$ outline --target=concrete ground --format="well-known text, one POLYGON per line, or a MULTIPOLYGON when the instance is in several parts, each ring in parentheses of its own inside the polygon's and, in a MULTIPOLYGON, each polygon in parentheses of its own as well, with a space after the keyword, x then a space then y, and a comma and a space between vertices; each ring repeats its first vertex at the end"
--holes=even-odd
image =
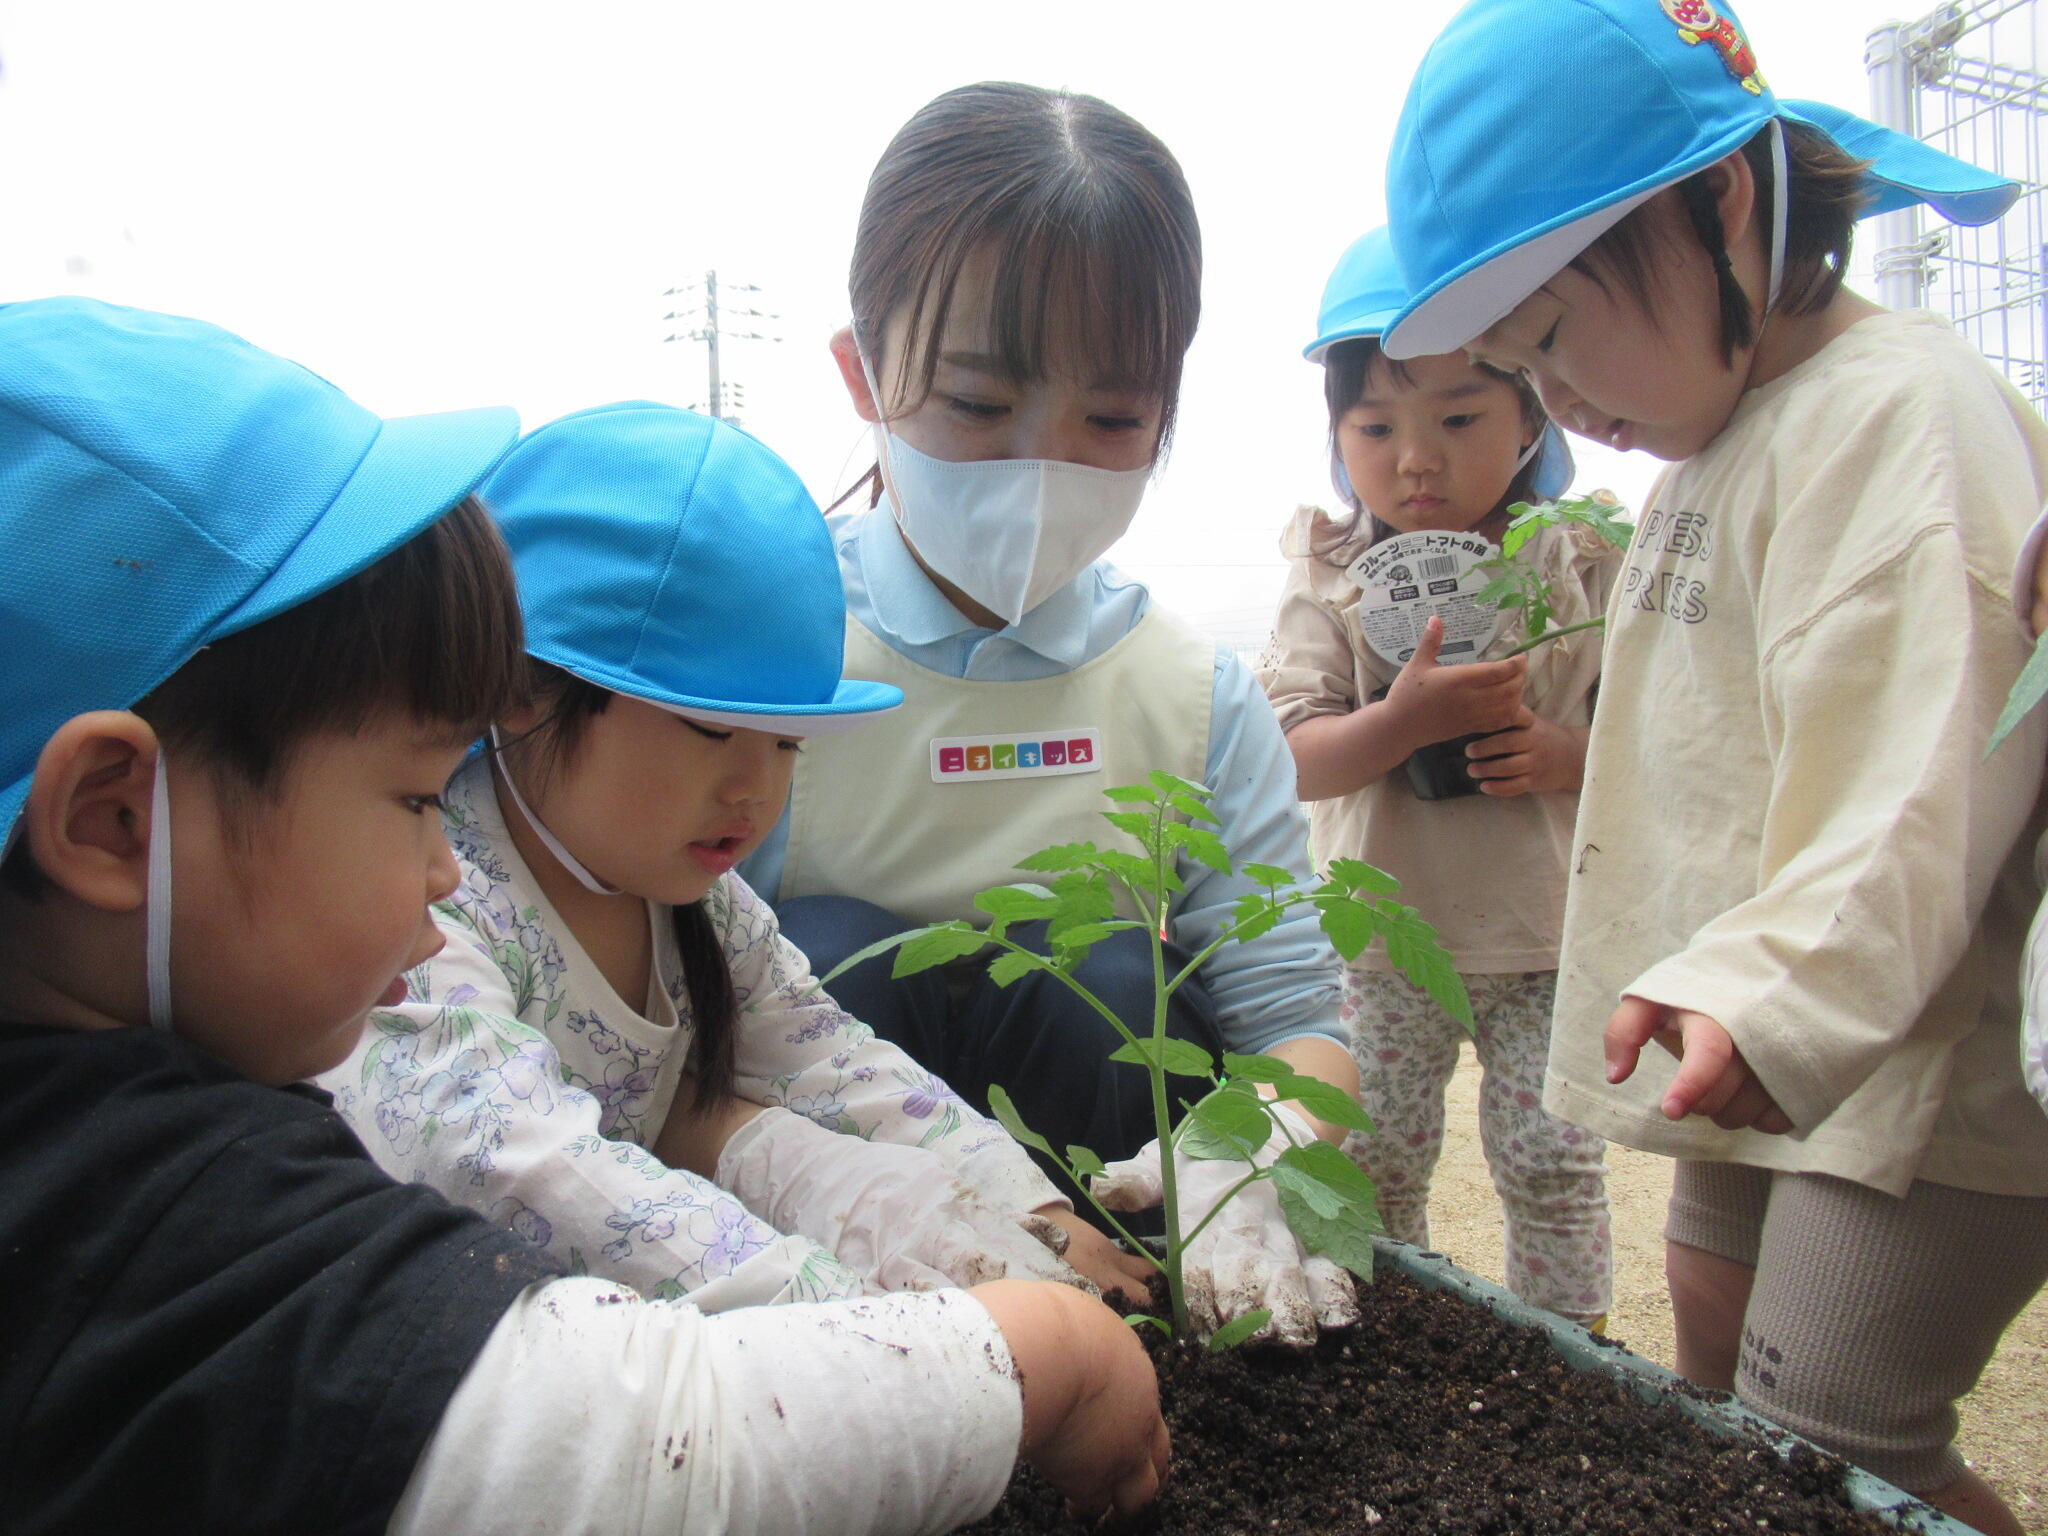
MULTIPOLYGON (((2048 1536, 2048 1293, 2044 1293, 2014 1324, 1976 1390, 1962 1405, 1960 1443, 1970 1463, 2001 1492, 2032 1536, 2048 1536)), ((1662 1226, 1672 1166, 1668 1159, 1610 1146, 1609 1175, 1617 1283, 1610 1333, 1666 1367, 1674 1364, 1671 1316, 1663 1278, 1662 1226)), ((1451 1086, 1446 1149, 1431 1193, 1432 1244, 1454 1261, 1498 1283, 1504 1280, 1499 1208, 1479 1147, 1477 1109, 1479 1067, 1468 1049, 1451 1086)))

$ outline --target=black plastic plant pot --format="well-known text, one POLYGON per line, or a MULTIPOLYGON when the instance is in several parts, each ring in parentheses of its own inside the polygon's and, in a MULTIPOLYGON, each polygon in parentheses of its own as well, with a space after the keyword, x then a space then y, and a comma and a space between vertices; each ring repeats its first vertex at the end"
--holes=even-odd
POLYGON ((1466 750, 1469 745, 1484 739, 1483 735, 1474 734, 1429 744, 1418 749, 1407 758, 1404 765, 1407 780, 1416 798, 1429 801, 1446 800, 1480 793, 1478 783, 1470 775, 1466 750))
MULTIPOLYGON (((1484 738, 1484 732, 1429 744, 1416 750, 1405 760, 1404 771, 1409 786, 1418 799, 1429 801, 1444 800, 1479 794, 1478 783, 1468 773, 1467 746, 1484 738)), ((1371 694, 1371 702, 1379 702, 1387 696, 1388 688, 1383 687, 1371 694)))

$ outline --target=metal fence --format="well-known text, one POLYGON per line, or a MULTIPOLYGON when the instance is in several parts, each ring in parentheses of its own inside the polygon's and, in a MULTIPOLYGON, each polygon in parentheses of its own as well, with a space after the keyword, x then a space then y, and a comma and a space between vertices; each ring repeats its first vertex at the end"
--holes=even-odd
POLYGON ((2044 161, 2048 155, 2048 83, 2038 0, 1954 0, 1915 22, 1892 24, 1871 33, 1865 50, 1874 117, 1880 122, 2021 183, 2024 193, 2002 220, 1977 229, 1953 226, 1919 208, 1875 218, 1877 296, 1890 308, 1929 307, 1944 312, 2039 409, 2048 405, 2048 195, 2044 195, 2044 161))

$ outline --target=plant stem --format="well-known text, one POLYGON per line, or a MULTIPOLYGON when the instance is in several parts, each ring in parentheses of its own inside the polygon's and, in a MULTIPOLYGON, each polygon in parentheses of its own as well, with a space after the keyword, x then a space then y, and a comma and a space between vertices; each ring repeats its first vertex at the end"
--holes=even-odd
POLYGON ((1604 626, 1604 616, 1549 631, 1509 651, 1498 659, 1505 660, 1526 653, 1545 643, 1573 633, 1604 626))
POLYGON ((1193 1332, 1186 1300, 1183 1259, 1186 1240, 1181 1233, 1175 1152, 1170 1115, 1163 1054, 1170 992, 1165 973, 1164 949, 1167 902, 1163 870, 1166 853, 1163 829, 1167 807, 1163 796, 1155 813, 1154 869, 1161 870, 1159 923, 1148 926, 1154 973, 1153 1054, 1148 1069, 1159 1153, 1165 1237, 1167 1246, 1165 1269, 1176 1339, 1188 1339, 1193 1332))

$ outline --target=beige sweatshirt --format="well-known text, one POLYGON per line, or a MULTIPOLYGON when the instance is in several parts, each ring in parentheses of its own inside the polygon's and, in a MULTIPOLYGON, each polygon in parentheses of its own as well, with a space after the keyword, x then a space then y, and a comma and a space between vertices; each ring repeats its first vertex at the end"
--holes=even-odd
POLYGON ((2048 1194, 2048 1125, 2020 1078, 2017 979, 2021 944, 2037 894, 2031 869, 2048 713, 2039 713, 1988 763, 1983 744, 2030 647, 2008 599, 2014 553, 2048 490, 2048 428, 1968 345, 1931 314, 1867 318, 1796 369, 1748 395, 1714 443, 1663 475, 1643 516, 1615 600, 1576 839, 1546 1101, 1551 1111, 1629 1145, 1670 1155, 1833 1174, 1899 1194, 1916 1178, 1997 1194, 2048 1194), (1653 1045, 1628 1083, 1604 1082, 1602 1028, 1623 993, 1701 1012, 1721 1022, 1797 1129, 1790 1137, 1720 1130, 1698 1115, 1673 1124, 1657 1108, 1675 1064, 1653 1045))
MULTIPOLYGON (((1474 974, 1518 973, 1556 968, 1576 795, 1565 793, 1427 801, 1416 799, 1399 769, 1353 794, 1315 802, 1310 807, 1313 852, 1321 866, 1338 857, 1360 857, 1401 879, 1403 899, 1434 925, 1462 971, 1474 974)), ((1280 546, 1292 563, 1259 677, 1285 731, 1314 716, 1349 714, 1400 672, 1365 644, 1356 621, 1361 589, 1344 572, 1369 545, 1363 532, 1320 558, 1337 526, 1322 511, 1304 506, 1293 517, 1280 546)), ((1601 540, 1580 530, 1549 530, 1524 552, 1552 582, 1555 628, 1602 614, 1621 556, 1601 540)), ((1560 725, 1584 727, 1599 668, 1600 634, 1594 630, 1565 637, 1533 651, 1524 698, 1532 710, 1560 725)), ((1528 638, 1519 618, 1513 616, 1481 659, 1497 658, 1528 638)), ((1384 946, 1377 943, 1355 962, 1362 970, 1388 970, 1384 946)))

